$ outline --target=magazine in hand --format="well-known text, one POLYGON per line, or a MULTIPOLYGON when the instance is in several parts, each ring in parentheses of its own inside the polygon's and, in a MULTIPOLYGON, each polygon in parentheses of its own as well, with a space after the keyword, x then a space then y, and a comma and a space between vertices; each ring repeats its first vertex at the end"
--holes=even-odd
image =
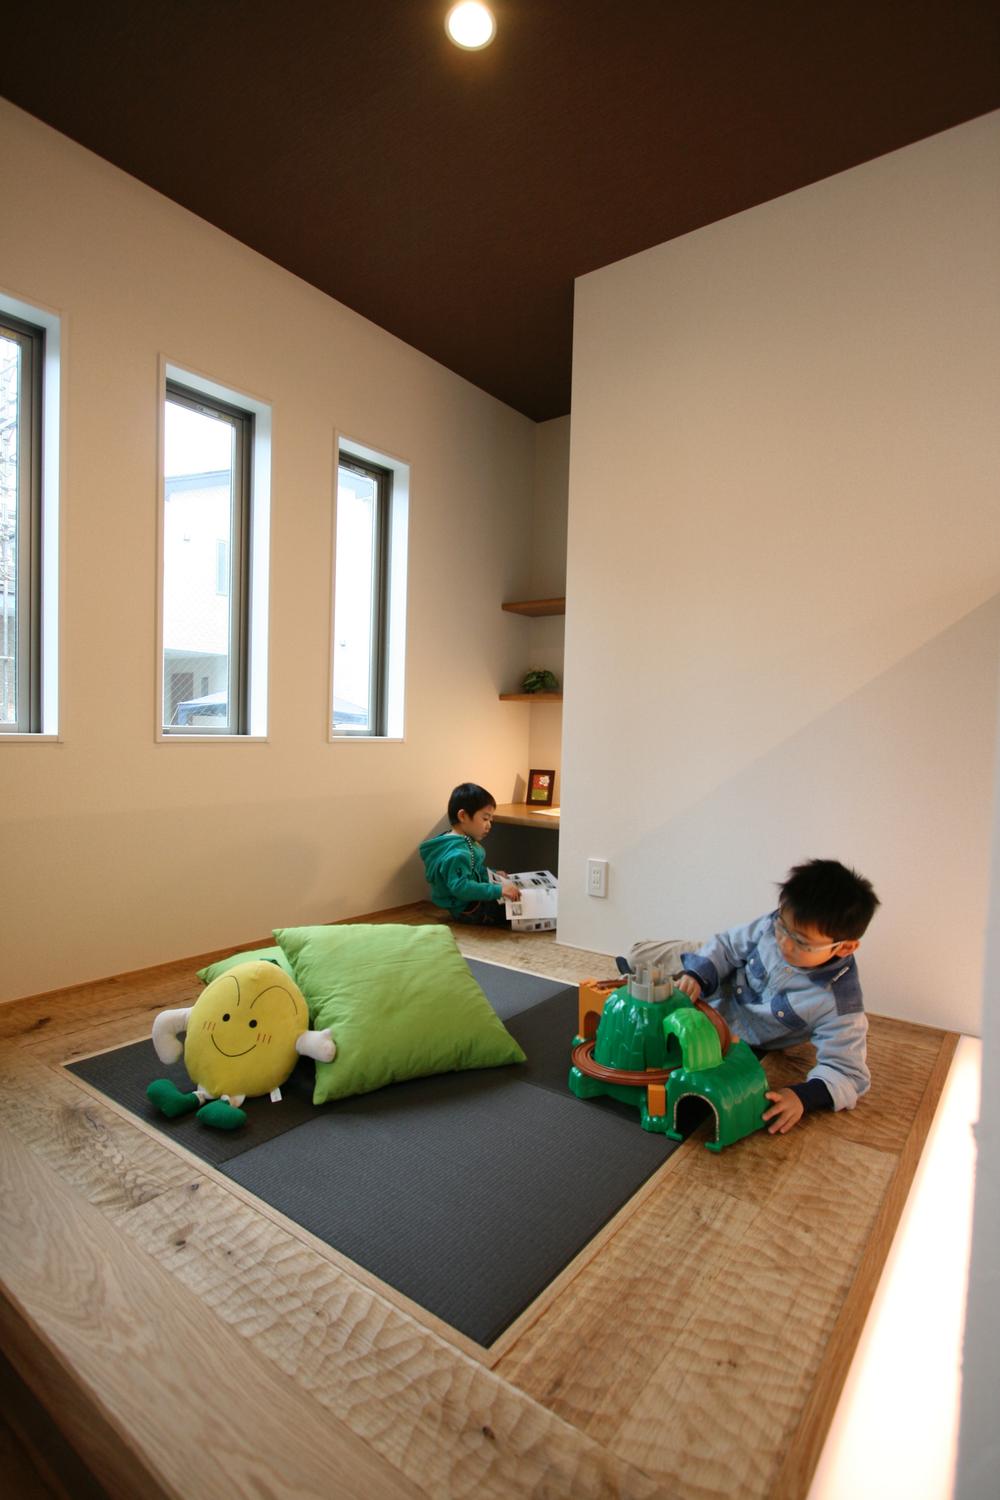
POLYGON ((537 931, 552 930, 556 928, 558 882, 556 876, 549 870, 509 873, 505 878, 518 886, 521 895, 517 901, 505 900, 505 910, 513 931, 537 931))

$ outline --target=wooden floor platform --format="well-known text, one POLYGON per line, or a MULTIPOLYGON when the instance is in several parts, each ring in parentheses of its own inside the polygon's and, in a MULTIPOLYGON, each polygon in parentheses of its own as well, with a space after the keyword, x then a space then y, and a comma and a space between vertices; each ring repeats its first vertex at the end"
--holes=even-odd
MULTIPOLYGON (((122 1497, 403 1497, 662 1497, 803 1500, 954 1051, 953 1033, 871 1017, 872 1091, 853 1113, 812 1116, 783 1138, 758 1134, 716 1157, 696 1138, 686 1143, 595 1247, 491 1356, 468 1351, 298 1229, 77 1084, 64 1061, 142 1038, 159 1010, 192 1003, 200 988, 191 959, 0 1007, 0 1332, 5 1359, 106 1493, 122 1497)), ((614 972, 608 958, 562 947, 551 936, 458 928, 464 953, 568 981, 614 972)), ((811 1048, 767 1059, 773 1082, 804 1077, 811 1048)), ((379 919, 424 922, 438 917, 422 903, 379 919)))

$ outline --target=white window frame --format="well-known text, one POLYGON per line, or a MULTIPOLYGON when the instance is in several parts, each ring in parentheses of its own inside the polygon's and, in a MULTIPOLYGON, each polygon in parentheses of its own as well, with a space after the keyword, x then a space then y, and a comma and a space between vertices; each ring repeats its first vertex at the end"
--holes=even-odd
POLYGON ((0 312, 40 330, 44 335, 41 392, 40 502, 39 535, 41 555, 38 579, 39 592, 37 658, 32 667, 40 674, 37 724, 26 730, 4 730, 0 735, 0 744, 59 742, 60 683, 59 679, 61 614, 60 605, 60 484, 62 433, 62 371, 65 342, 61 316, 53 310, 0 290, 0 312))
POLYGON ((184 744, 242 743, 267 740, 269 682, 268 621, 269 610, 272 411, 271 404, 160 355, 158 442, 157 617, 154 736, 157 743, 184 744), (241 733, 188 733, 175 729, 166 730, 161 722, 164 697, 164 643, 163 638, 165 531, 165 414, 168 382, 249 413, 253 418, 250 494, 250 545, 246 631, 247 670, 247 730, 241 733))
POLYGON ((411 467, 405 460, 336 432, 334 445, 330 641, 329 698, 327 708, 327 732, 330 742, 363 744, 398 743, 405 739, 405 704, 408 543, 411 467), (341 457, 388 471, 392 477, 392 486, 388 544, 388 566, 384 662, 385 732, 379 735, 338 732, 333 727, 334 703, 336 569, 337 505, 341 457))

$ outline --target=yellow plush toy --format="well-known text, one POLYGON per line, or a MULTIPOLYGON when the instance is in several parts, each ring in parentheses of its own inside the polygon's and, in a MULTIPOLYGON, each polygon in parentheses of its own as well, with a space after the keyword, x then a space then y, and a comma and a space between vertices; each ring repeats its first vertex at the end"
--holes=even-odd
POLYGON ((195 1089, 185 1094, 168 1079, 151 1082, 146 1094, 160 1111, 171 1118, 197 1109, 199 1121, 217 1128, 232 1129, 244 1123, 247 1115, 239 1107, 246 1098, 268 1094, 273 1102, 281 1099, 281 1086, 290 1075, 300 1055, 331 1062, 337 1050, 329 1031, 310 1031, 306 1001, 292 979, 274 963, 255 961, 234 966, 207 986, 193 1007, 163 1011, 155 1018, 151 1037, 160 1062, 175 1063, 182 1057, 195 1089), (183 1050, 178 1036, 185 1032, 183 1050))

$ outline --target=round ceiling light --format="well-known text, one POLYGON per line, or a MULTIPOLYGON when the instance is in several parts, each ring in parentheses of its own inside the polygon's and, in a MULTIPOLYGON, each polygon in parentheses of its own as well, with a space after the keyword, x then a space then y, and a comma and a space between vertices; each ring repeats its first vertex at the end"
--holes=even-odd
POLYGON ((478 0, 461 0, 449 10, 445 20, 445 29, 451 41, 458 46, 468 50, 482 49, 492 41, 496 32, 496 21, 490 9, 478 0))

